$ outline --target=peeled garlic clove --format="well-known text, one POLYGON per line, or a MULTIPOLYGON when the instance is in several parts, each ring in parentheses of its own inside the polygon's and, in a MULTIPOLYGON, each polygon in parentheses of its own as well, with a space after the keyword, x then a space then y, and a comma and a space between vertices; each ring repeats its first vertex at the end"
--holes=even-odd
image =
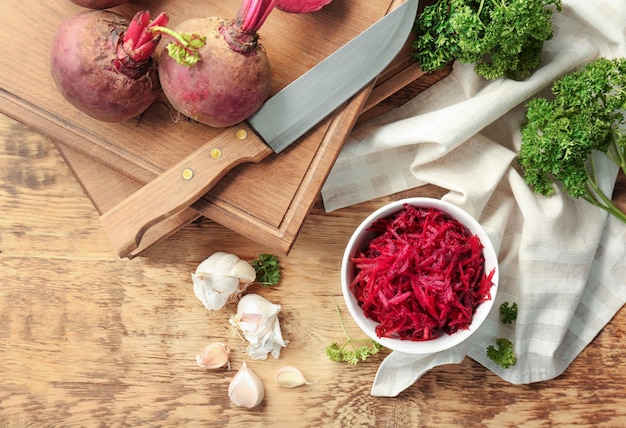
POLYGON ((230 363, 229 359, 230 355, 230 351, 222 342, 214 342, 205 347, 202 353, 196 356, 196 360, 199 366, 209 369, 216 369, 226 367, 230 370, 230 363))
POLYGON ((242 366, 232 379, 228 389, 228 394, 231 401, 238 406, 248 408, 253 408, 257 406, 263 401, 265 392, 263 384, 260 378, 244 362, 242 366))
POLYGON ((306 379, 300 370, 294 367, 290 366, 286 366, 279 369, 275 376, 275 379, 278 385, 284 387, 292 388, 307 384, 313 384, 306 379))

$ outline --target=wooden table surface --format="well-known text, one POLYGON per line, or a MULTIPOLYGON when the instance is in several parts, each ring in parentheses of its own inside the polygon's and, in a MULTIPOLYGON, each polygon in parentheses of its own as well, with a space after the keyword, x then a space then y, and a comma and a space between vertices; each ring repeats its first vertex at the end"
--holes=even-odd
MULTIPOLYGON (((291 342, 278 359, 252 361, 242 352, 245 344, 231 334, 228 318, 234 308, 209 313, 194 296, 190 276, 199 262, 215 251, 227 251, 249 260, 268 249, 205 219, 188 226, 138 259, 118 260, 100 227, 98 215, 49 139, 4 116, 0 118, 0 358, 0 426, 332 426, 336 427, 473 426, 626 426, 626 345, 626 310, 622 310, 562 375, 553 380, 522 386, 511 385, 468 358, 462 364, 435 368, 397 398, 376 398, 368 395, 374 375, 386 352, 356 366, 332 362, 325 356, 326 345, 343 339, 334 306, 344 307, 339 284, 339 262, 350 233, 367 214, 390 198, 383 198, 326 214, 319 201, 308 217, 290 255, 280 258, 283 278, 275 289, 250 289, 283 306, 280 318, 284 337, 291 342), (244 361, 263 379, 267 395, 262 405, 250 411, 232 406, 227 395, 228 383, 244 361), (196 365, 195 355, 211 342, 224 341, 232 350, 232 370, 208 371, 196 365), (284 365, 298 366, 313 384, 294 389, 279 388, 272 377, 284 365)), ((425 187, 393 196, 442 195, 441 190, 425 187)), ((620 177, 615 198, 626 208, 626 180, 620 177)), ((344 309, 344 319, 352 336, 363 336, 344 309)))

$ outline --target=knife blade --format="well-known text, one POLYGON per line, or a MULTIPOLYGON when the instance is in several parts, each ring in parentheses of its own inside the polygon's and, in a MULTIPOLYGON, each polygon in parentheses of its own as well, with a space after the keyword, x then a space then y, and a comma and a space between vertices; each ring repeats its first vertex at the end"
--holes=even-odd
POLYGON ((405 43, 414 24, 419 0, 406 0, 404 3, 374 23, 370 27, 267 100, 257 112, 241 124, 228 128, 103 214, 100 219, 108 238, 120 257, 131 257, 149 228, 188 207, 203 196, 227 173, 237 165, 247 162, 258 162, 273 153, 279 153, 311 129, 373 80, 393 59, 405 43))

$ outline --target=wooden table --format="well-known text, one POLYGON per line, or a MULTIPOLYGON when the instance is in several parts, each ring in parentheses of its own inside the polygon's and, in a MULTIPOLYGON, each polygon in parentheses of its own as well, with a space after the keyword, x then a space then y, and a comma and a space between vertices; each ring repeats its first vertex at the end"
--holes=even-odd
MULTIPOLYGON (((291 342, 278 359, 251 361, 242 351, 245 345, 231 334, 228 318, 233 309, 209 313, 193 295, 190 274, 201 260, 216 251, 228 251, 250 260, 268 249, 207 220, 195 222, 133 261, 116 258, 100 226, 98 215, 50 141, 9 118, 0 115, 0 359, 0 426, 288 426, 385 427, 422 426, 523 426, 544 427, 557 425, 626 426, 626 345, 626 310, 622 310, 562 376, 550 381, 522 386, 511 385, 468 358, 460 365, 435 368, 397 398, 376 398, 369 395, 372 379, 386 352, 356 366, 328 361, 324 351, 329 342, 343 339, 334 306, 344 307, 339 284, 339 262, 350 233, 367 214, 390 198, 376 200, 326 214, 319 201, 310 213, 290 255, 281 258, 283 278, 277 289, 252 289, 284 307, 280 316, 283 334, 291 342), (195 355, 212 341, 223 341, 232 348, 233 370, 246 361, 264 381, 267 396, 261 406, 250 411, 232 406, 227 396, 228 385, 235 371, 208 371, 195 365, 195 355), (278 388, 272 376, 284 365, 296 365, 315 384, 294 389, 278 388)), ((442 195, 442 190, 426 187, 393 196, 442 195)), ((626 208, 626 180, 620 177, 615 199, 626 208)), ((345 310, 343 315, 350 333, 357 337, 361 334, 345 310)))

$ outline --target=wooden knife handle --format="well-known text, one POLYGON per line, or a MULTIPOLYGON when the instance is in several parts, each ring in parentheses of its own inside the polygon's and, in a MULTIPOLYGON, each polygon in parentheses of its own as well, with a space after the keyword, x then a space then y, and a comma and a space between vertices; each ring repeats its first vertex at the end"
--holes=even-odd
POLYGON ((139 245, 143 236, 149 228, 188 207, 199 199, 228 172, 237 165, 247 162, 259 162, 274 151, 262 141, 248 125, 243 123, 227 129, 169 169, 148 183, 101 216, 102 225, 110 241, 120 257, 128 257, 139 245))

